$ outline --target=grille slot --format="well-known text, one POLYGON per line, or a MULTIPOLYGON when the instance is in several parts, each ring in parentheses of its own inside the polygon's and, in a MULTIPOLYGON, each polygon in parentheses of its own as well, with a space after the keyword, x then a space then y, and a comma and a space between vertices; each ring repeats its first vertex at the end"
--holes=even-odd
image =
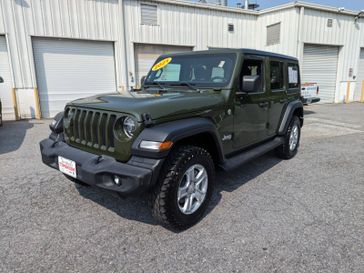
POLYGON ((69 141, 94 148, 106 151, 112 152, 114 151, 115 143, 113 130, 114 126, 117 116, 114 114, 92 110, 79 109, 71 107, 67 109, 68 111, 68 115, 70 118, 70 124, 68 128, 66 128, 66 136, 69 141))

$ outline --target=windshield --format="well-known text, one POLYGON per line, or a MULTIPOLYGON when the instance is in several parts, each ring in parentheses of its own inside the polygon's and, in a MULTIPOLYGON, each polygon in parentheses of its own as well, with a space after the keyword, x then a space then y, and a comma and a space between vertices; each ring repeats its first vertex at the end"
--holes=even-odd
POLYGON ((197 54, 164 57, 158 59, 150 71, 143 85, 172 85, 199 86, 220 86, 218 87, 226 86, 230 81, 234 68, 236 60, 236 54, 232 53, 226 54, 207 54, 195 55, 197 54))

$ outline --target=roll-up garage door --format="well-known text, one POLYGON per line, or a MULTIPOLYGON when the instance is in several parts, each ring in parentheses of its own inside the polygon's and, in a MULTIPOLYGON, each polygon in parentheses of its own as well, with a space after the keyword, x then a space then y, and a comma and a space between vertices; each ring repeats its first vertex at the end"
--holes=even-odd
POLYGON ((8 55, 6 40, 4 36, 0 36, 0 77, 2 77, 4 81, 3 83, 0 83, 0 97, 2 104, 2 114, 4 120, 14 120, 15 116, 12 97, 11 89, 12 91, 10 65, 8 55))
POLYGON ((358 66, 357 78, 355 91, 354 96, 354 101, 360 101, 362 97, 362 91, 364 87, 364 48, 361 48, 358 66))
POLYGON ((65 104, 70 101, 80 98, 102 93, 107 93, 116 92, 114 49, 112 42, 85 41, 75 40, 47 39, 35 38, 33 42, 34 57, 35 61, 37 82, 39 92, 42 115, 44 117, 52 117, 64 109, 65 104))
POLYGON ((302 69, 302 83, 309 82, 314 82, 318 84, 320 90, 319 95, 321 99, 321 102, 327 103, 331 103, 335 101, 336 83, 337 75, 338 57, 339 47, 334 46, 318 45, 305 45, 304 48, 303 60, 302 69))
POLYGON ((192 47, 177 46, 157 45, 139 44, 135 44, 134 48, 135 56, 136 78, 136 85, 139 86, 141 77, 146 76, 149 71, 151 67, 155 61, 160 55, 170 53, 183 52, 188 51, 192 51, 192 47))

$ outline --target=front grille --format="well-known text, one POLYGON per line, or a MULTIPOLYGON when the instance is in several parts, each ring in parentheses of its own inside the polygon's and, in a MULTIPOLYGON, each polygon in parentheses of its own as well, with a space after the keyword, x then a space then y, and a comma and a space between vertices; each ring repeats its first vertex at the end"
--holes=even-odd
POLYGON ((114 152, 115 145, 115 141, 113 132, 114 124, 117 118, 115 114, 96 110, 68 107, 65 112, 65 136, 67 141, 87 146, 91 148, 98 149, 105 151, 114 152))

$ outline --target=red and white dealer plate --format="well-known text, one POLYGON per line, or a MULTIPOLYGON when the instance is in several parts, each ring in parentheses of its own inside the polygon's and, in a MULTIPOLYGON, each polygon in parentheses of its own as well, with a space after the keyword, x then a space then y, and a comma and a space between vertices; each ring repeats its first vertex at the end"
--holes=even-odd
POLYGON ((73 161, 60 156, 58 156, 58 161, 59 169, 61 172, 74 178, 77 178, 76 165, 77 164, 73 161))

